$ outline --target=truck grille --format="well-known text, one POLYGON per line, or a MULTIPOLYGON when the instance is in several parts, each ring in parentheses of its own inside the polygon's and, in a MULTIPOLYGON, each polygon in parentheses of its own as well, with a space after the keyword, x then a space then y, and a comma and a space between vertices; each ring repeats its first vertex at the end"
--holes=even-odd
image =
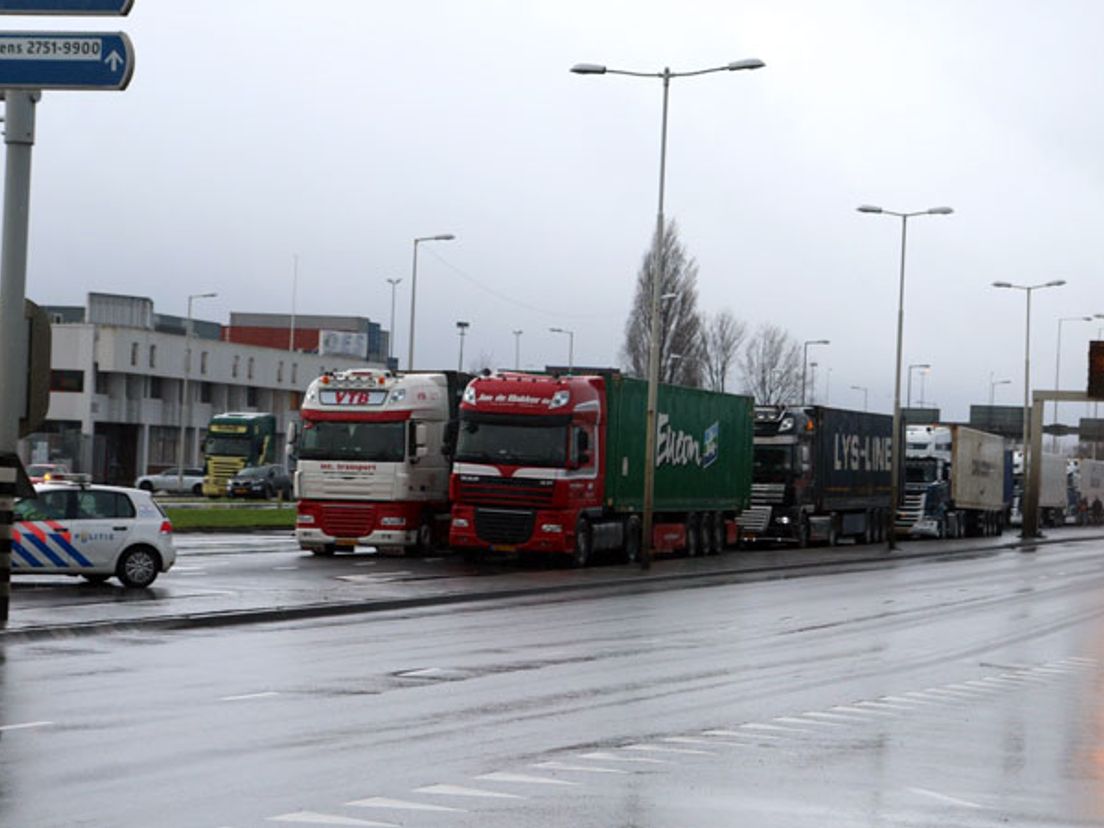
POLYGON ((897 512, 895 526, 898 531, 909 531, 924 517, 926 496, 922 491, 918 493, 906 493, 901 506, 897 512))
POLYGON ((783 504, 785 499, 785 484, 763 483, 753 483, 751 489, 751 504, 756 505, 762 505, 783 504))
POLYGON ((337 538, 357 538, 367 536, 373 531, 375 523, 375 509, 371 506, 360 504, 341 505, 337 504, 323 504, 321 511, 321 523, 320 527, 325 534, 337 538))
POLYGON ((477 508, 475 512, 475 521, 476 533, 480 540, 490 543, 517 544, 528 541, 533 531, 535 512, 527 510, 512 510, 477 508))
POLYGON ((545 507, 552 503, 554 490, 554 481, 519 478, 485 477, 470 475, 459 475, 459 500, 464 503, 515 506, 545 507))
POLYGON ((208 459, 208 470, 207 479, 225 489, 226 482, 245 467, 245 457, 212 457, 208 459))
POLYGON ((772 506, 754 505, 744 510, 737 516, 736 521, 745 533, 758 535, 764 533, 770 524, 772 513, 772 506))

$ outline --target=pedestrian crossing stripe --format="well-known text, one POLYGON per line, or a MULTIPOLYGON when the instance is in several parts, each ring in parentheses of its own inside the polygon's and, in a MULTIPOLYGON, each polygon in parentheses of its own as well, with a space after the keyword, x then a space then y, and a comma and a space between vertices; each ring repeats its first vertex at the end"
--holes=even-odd
POLYGON ((65 556, 72 560, 78 568, 93 568, 93 563, 72 545, 70 533, 55 521, 43 521, 44 526, 32 521, 20 521, 12 529, 12 569, 28 567, 32 569, 57 568, 64 569, 75 568, 65 556), (42 557, 48 562, 44 564, 42 557))

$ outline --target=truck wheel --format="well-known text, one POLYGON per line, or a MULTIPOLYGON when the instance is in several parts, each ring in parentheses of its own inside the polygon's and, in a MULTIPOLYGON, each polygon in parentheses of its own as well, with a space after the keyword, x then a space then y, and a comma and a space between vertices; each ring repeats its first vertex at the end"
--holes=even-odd
POLYGON ((685 528, 686 541, 685 550, 688 557, 695 557, 700 554, 701 548, 700 525, 697 514, 692 514, 687 517, 685 528))
POLYGON ((426 555, 434 552, 434 543, 432 522, 429 515, 423 515, 419 524, 416 542, 414 550, 419 555, 426 555))
POLYGON ((724 551, 726 544, 726 527, 724 517, 722 513, 718 512, 713 514, 712 528, 714 537, 713 542, 713 554, 719 554, 724 551))
POLYGON ((589 522, 584 518, 580 518, 575 528, 575 544, 572 556, 572 565, 577 568, 586 567, 589 563, 592 550, 592 534, 589 522))
POLYGON ((625 563, 636 563, 640 561, 642 544, 642 530, 640 518, 633 514, 626 520, 624 529, 623 550, 622 558, 625 563))
POLYGON ((838 545, 839 541, 839 532, 834 520, 830 521, 827 542, 828 547, 834 547, 838 545))
POLYGON ((712 514, 706 513, 701 516, 699 533, 700 543, 700 551, 703 556, 709 556, 715 554, 714 541, 713 518, 712 514))
POLYGON ((798 520, 796 534, 797 543, 798 547, 803 549, 809 546, 810 529, 807 517, 803 515, 798 520))
POLYGON ((336 554, 336 544, 327 544, 321 547, 315 547, 310 550, 314 556, 328 557, 336 554))

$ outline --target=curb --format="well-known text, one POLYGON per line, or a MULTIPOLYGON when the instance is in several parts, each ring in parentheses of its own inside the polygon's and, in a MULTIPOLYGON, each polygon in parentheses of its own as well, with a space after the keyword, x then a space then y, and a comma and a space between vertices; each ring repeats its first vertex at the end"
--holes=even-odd
POLYGON ((1103 534, 1071 538, 1024 540, 990 546, 939 551, 887 552, 861 557, 737 568, 714 569, 709 571, 662 574, 642 574, 636 578, 621 577, 579 583, 397 598, 234 610, 117 620, 107 620, 0 630, 0 643, 37 640, 54 637, 74 637, 114 632, 211 628, 363 614, 469 603, 475 604, 493 601, 604 590, 644 592, 658 585, 677 583, 709 585, 711 580, 724 584, 740 577, 790 571, 813 570, 809 575, 820 574, 825 570, 912 560, 984 555, 1016 550, 1032 551, 1040 546, 1104 540, 1103 534))

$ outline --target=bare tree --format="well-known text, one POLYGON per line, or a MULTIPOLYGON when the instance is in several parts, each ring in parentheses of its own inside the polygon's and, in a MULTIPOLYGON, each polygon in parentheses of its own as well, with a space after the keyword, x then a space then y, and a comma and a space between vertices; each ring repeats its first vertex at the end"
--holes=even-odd
POLYGON ((724 392, 727 381, 736 363, 739 350, 746 336, 747 330, 746 323, 738 319, 728 310, 722 310, 706 320, 703 327, 702 365, 706 387, 714 391, 724 392))
POLYGON ((757 403, 770 405, 797 401, 800 396, 801 374, 801 346, 791 335, 777 325, 762 324, 745 347, 740 363, 744 391, 754 397, 757 403))
MULTIPOLYGON (((662 241, 665 270, 660 282, 661 299, 659 317, 659 373, 661 382, 697 387, 702 384, 703 370, 702 320, 697 310, 697 263, 686 252, 678 237, 677 224, 672 220, 665 225, 662 241)), ((645 255, 639 271, 633 304, 626 322, 622 359, 628 374, 645 379, 648 374, 652 288, 656 265, 653 245, 645 255)))

